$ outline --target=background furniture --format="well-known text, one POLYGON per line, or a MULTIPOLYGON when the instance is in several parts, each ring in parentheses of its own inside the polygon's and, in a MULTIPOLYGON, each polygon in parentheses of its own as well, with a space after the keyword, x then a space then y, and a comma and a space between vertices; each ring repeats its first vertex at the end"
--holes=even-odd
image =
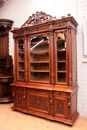
POLYGON ((69 15, 67 17, 63 17, 60 19, 56 19, 56 18, 46 14, 43 12, 36 12, 36 13, 29 17, 29 19, 23 24, 21 28, 16 28, 12 31, 14 39, 15 45, 15 51, 14 56, 15 62, 14 75, 15 73, 14 81, 11 85, 13 89, 14 103, 13 110, 18 110, 27 113, 43 117, 51 120, 55 120, 61 122, 71 125, 73 125, 79 115, 77 111, 77 92, 78 88, 77 81, 77 59, 76 38, 76 34, 77 26, 78 24, 74 18, 69 15))
POLYGON ((9 102, 13 100, 12 95, 12 91, 10 86, 8 85, 13 82, 13 65, 12 56, 9 55, 9 31, 11 28, 13 22, 12 20, 4 19, 0 19, 0 102, 9 102))

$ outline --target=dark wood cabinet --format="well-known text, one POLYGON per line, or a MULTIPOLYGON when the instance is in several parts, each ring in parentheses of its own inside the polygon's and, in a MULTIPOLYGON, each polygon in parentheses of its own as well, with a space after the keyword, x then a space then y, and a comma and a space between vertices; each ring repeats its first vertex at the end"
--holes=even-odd
POLYGON ((51 16, 46 14, 43 12, 36 12, 36 13, 29 17, 29 19, 20 27, 22 28, 16 28, 12 31, 15 44, 14 63, 14 81, 11 85, 13 89, 14 103, 13 109, 16 110, 35 115, 43 117, 48 119, 57 121, 65 123, 71 125, 73 125, 79 115, 77 111, 77 93, 78 89, 77 80, 77 63, 76 34, 78 24, 75 19, 71 16, 63 17, 59 19, 57 19, 51 16))
POLYGON ((11 55, 9 55, 9 32, 12 26, 13 21, 8 19, 0 19, 0 103, 4 102, 8 102, 13 101, 12 92, 12 90, 9 84, 13 82, 13 60, 11 55))

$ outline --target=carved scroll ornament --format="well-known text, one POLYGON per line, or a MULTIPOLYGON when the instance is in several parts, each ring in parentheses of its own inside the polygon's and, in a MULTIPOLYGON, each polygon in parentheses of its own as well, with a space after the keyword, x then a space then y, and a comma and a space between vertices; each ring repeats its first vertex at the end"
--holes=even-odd
POLYGON ((52 17, 52 16, 41 11, 42 12, 38 12, 38 11, 34 14, 31 15, 33 16, 30 16, 26 22, 22 25, 22 27, 26 27, 31 26, 36 24, 45 22, 50 21, 56 18, 57 17, 52 17))

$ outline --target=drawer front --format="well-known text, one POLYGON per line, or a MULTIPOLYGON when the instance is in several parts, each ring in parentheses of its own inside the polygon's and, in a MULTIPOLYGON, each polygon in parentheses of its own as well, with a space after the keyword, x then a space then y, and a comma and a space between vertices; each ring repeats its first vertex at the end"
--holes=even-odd
POLYGON ((38 94, 36 93, 41 94, 45 94, 45 95, 50 93, 50 91, 39 89, 37 89, 27 88, 27 90, 29 93, 33 93, 38 94))
POLYGON ((56 91, 55 90, 54 95, 61 97, 61 96, 66 97, 67 95, 67 93, 65 92, 60 92, 62 91, 58 92, 60 91, 56 91))

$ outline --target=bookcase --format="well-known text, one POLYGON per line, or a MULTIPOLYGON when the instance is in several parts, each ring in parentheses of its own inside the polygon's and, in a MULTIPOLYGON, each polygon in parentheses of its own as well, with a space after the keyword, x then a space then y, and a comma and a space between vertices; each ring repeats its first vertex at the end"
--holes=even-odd
POLYGON ((65 17, 64 16, 59 19, 56 18, 41 11, 42 12, 37 12, 28 18, 28 20, 19 28, 14 28, 14 30, 12 30, 14 41, 14 46, 15 44, 14 51, 14 81, 11 85, 14 99, 14 104, 12 107, 13 110, 17 110, 26 113, 31 114, 42 117, 52 120, 64 123, 69 125, 73 125, 78 117, 79 113, 77 111, 77 93, 78 89, 77 80, 77 52, 76 35, 78 23, 77 22, 73 17, 69 15, 65 17))

